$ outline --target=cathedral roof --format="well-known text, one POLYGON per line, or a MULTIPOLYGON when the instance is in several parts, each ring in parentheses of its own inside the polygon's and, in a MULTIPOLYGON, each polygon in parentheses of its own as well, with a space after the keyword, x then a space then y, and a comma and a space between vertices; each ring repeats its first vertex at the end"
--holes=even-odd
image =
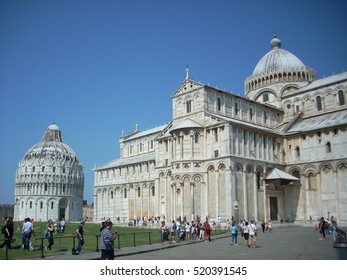
POLYGON ((171 131, 176 130, 184 129, 197 128, 202 128, 202 126, 194 121, 187 118, 188 119, 186 119, 172 128, 171 127, 171 131))
POLYGON ((265 55, 261 59, 256 66, 253 72, 252 76, 261 75, 268 73, 278 73, 292 71, 305 70, 306 68, 302 61, 293 54, 288 51, 281 49, 281 42, 275 34, 274 37, 271 41, 271 50, 265 55))
POLYGON ((151 153, 147 153, 139 155, 128 157, 116 159, 110 162, 96 168, 94 169, 96 170, 100 170, 118 167, 133 164, 147 162, 156 160, 155 159, 155 152, 149 152, 151 153))
POLYGON ((287 134, 307 132, 317 130, 323 129, 329 127, 334 127, 338 126, 345 125, 347 124, 347 110, 342 110, 344 111, 339 111, 328 114, 324 114, 316 116, 305 118, 302 119, 294 124, 290 129, 285 132, 287 134))

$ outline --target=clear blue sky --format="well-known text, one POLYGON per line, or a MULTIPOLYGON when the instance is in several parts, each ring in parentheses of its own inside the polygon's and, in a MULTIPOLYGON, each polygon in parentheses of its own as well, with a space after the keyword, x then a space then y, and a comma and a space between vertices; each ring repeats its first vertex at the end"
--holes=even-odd
POLYGON ((282 48, 291 52, 316 71, 318 78, 347 70, 347 0, 241 1, 179 1, 139 1, 31 1, 1 0, 0 8, 0 204, 14 202, 15 174, 18 163, 31 146, 39 142, 46 128, 54 121, 62 131, 63 139, 77 154, 84 167, 85 181, 84 195, 90 205, 93 196, 94 164, 98 166, 119 157, 119 138, 123 130, 127 133, 133 131, 137 122, 141 131, 170 122, 172 117, 171 96, 185 79, 185 65, 189 64, 191 77, 198 81, 243 95, 244 81, 253 71, 256 64, 270 49, 270 41, 275 30, 282 43, 282 48))

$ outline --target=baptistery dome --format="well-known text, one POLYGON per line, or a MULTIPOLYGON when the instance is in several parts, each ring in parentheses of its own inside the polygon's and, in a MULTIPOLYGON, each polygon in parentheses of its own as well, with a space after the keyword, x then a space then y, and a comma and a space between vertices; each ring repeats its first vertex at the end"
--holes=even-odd
POLYGON ((63 142, 61 131, 56 124, 52 124, 46 129, 40 142, 31 147, 25 154, 23 158, 19 163, 16 174, 15 203, 15 218, 22 219, 29 217, 40 220, 56 219, 67 218, 65 219, 76 220, 82 218, 83 195, 84 179, 83 168, 78 159, 76 154, 73 149, 63 142))

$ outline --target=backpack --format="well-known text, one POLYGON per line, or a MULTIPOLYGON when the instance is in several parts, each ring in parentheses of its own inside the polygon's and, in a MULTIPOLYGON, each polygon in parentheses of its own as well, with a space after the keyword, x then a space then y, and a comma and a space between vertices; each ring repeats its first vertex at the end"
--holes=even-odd
POLYGON ((3 234, 6 234, 6 227, 4 225, 1 230, 2 235, 3 234))

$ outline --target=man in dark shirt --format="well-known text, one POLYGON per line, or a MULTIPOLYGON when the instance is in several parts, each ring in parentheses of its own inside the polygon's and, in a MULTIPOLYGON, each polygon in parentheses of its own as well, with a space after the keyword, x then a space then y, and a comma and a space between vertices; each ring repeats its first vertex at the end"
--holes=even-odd
POLYGON ((81 249, 84 244, 83 231, 83 226, 85 223, 84 219, 83 221, 82 219, 77 229, 76 230, 78 241, 78 245, 76 249, 76 254, 77 254, 81 253, 81 249))
POLYGON ((2 231, 3 234, 5 239, 3 243, 0 246, 0 248, 2 248, 6 245, 8 249, 11 249, 11 244, 13 236, 13 222, 12 218, 7 218, 5 221, 5 225, 3 226, 2 231))

